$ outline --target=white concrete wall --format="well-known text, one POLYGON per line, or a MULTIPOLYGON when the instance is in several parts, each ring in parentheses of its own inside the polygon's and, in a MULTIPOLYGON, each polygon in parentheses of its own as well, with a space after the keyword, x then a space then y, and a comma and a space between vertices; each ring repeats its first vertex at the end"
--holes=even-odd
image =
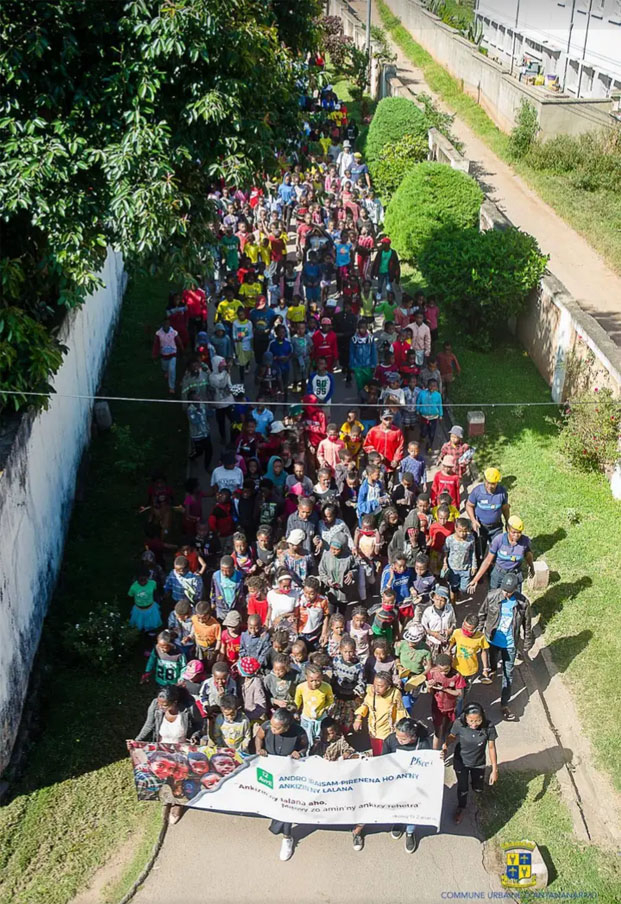
POLYGON ((613 124, 608 114, 611 104, 608 99, 578 100, 574 98, 560 98, 542 89, 525 85, 509 74, 506 66, 482 54, 468 41, 425 9, 415 0, 384 0, 395 15, 399 17, 414 39, 422 46, 459 81, 462 89, 476 100, 501 129, 508 132, 512 129, 522 98, 531 103, 537 111, 541 131, 540 136, 545 139, 561 134, 578 134, 600 126, 609 126, 613 124))
MULTIPOLYGON (((61 398, 52 395, 49 409, 35 415, 25 414, 13 423, 14 435, 0 477, 0 659, 0 773, 7 764, 19 724, 32 664, 37 650, 44 618, 59 570, 67 527, 72 509, 77 469, 90 436, 91 404, 85 400, 61 398)), ((52 383, 58 394, 92 394, 97 389, 121 305, 126 280, 121 254, 109 251, 102 274, 105 287, 90 296, 82 307, 68 313, 58 337, 70 349, 52 383)))

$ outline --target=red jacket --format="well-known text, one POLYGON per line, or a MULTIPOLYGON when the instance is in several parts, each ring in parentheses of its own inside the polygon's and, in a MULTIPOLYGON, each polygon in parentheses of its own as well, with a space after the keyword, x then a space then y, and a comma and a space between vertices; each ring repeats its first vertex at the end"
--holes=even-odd
POLYGON ((202 288, 185 289, 182 296, 183 303, 187 308, 189 317, 194 318, 200 318, 205 322, 207 319, 207 305, 205 293, 202 288))
POLYGON ((456 474, 448 475, 443 473, 442 471, 438 471, 435 475, 432 483, 431 494, 431 504, 436 506, 439 495, 444 492, 450 493, 453 503, 458 510, 460 507, 460 477, 456 474))
POLYGON ((364 444, 364 452, 375 451, 382 456, 386 465, 390 466, 392 461, 400 461, 404 453, 404 437, 402 432, 399 428, 393 427, 385 431, 380 424, 370 429, 366 437, 364 444))
POLYGON ((338 358, 337 338, 335 333, 332 329, 325 335, 318 329, 312 336, 313 351, 312 356, 314 361, 321 357, 326 357, 328 370, 331 372, 338 358))

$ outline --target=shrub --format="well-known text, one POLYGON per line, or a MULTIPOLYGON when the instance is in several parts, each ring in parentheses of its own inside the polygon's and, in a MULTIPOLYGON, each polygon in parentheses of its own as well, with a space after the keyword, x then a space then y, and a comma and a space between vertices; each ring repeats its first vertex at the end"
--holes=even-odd
POLYGON ((571 173, 571 182, 575 187, 584 191, 596 191, 600 190, 617 191, 621 180, 621 132, 617 130, 601 130, 586 133, 577 137, 559 136, 544 142, 535 142, 530 148, 525 158, 528 165, 538 170, 545 170, 555 173, 571 173))
POLYGON ((492 230, 481 233, 475 228, 456 230, 450 227, 439 231, 431 236, 418 258, 418 265, 428 283, 442 295, 446 308, 452 311, 465 332, 479 348, 490 348, 493 333, 500 328, 506 329, 507 319, 518 315, 523 308, 529 293, 537 284, 544 272, 547 260, 533 237, 514 228, 503 231, 492 230))
POLYGON ((369 128, 365 150, 368 165, 372 173, 374 165, 379 161, 386 147, 396 143, 406 135, 421 137, 426 140, 428 127, 424 112, 411 101, 404 98, 390 97, 381 100, 377 107, 369 128))
POLYGON ((74 625, 67 625, 63 632, 63 643, 68 652, 79 659, 103 671, 109 671, 118 665, 140 636, 140 632, 123 619, 116 603, 110 605, 99 603, 102 608, 96 612, 90 612, 87 618, 74 625))
POLYGON ((382 158, 373 166, 373 182, 386 205, 407 174, 420 162, 426 159, 428 148, 428 141, 421 136, 406 135, 396 143, 385 148, 382 158))
POLYGON ((621 432, 621 403, 614 397, 609 389, 595 390, 584 392, 568 404, 563 415, 560 442, 561 451, 571 466, 584 471, 611 471, 619 457, 619 440, 621 432))
POLYGON ((425 162, 417 165, 408 173, 394 195, 386 211, 385 228, 400 256, 409 261, 415 261, 421 249, 438 229, 449 226, 456 230, 474 227, 477 222, 479 209, 483 199, 483 194, 476 181, 469 176, 444 164, 432 162, 425 162))
POLYGON ((526 155, 533 144, 539 130, 538 117, 535 107, 530 103, 522 98, 516 120, 516 124, 511 133, 509 143, 509 151, 511 156, 515 159, 521 159, 526 155))

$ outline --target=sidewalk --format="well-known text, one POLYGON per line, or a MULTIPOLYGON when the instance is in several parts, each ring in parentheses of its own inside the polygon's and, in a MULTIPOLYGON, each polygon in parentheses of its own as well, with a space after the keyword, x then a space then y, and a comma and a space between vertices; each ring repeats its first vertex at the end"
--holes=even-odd
MULTIPOLYGON (((565 286, 584 310, 593 316, 616 344, 621 346, 621 277, 612 270, 585 239, 578 234, 550 207, 457 116, 454 121, 453 132, 464 144, 464 155, 472 162, 471 171, 490 198, 515 225, 535 237, 544 253, 550 254, 549 268, 565 286)), ((390 49, 397 54, 397 74, 417 93, 428 93, 440 109, 447 112, 453 112, 430 89, 425 81, 421 70, 414 66, 387 34, 390 49)), ((366 15, 366 0, 347 0, 364 23, 366 15)), ((373 3, 372 23, 382 28, 382 21, 373 3)))

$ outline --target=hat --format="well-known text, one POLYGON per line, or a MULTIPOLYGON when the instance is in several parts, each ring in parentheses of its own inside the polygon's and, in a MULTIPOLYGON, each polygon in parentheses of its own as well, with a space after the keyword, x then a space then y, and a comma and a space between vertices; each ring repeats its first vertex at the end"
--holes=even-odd
POLYGON ((403 639, 411 643, 418 643, 426 636, 426 632, 422 625, 417 624, 405 628, 403 635, 403 639))
POLYGON ((298 404, 299 405, 293 405, 290 410, 290 415, 293 416, 297 416, 302 414, 303 412, 303 406, 298 404))
POLYGON ((242 657, 237 664, 237 668, 240 674, 245 677, 250 677, 258 673, 261 667, 260 663, 255 657, 242 657))
POLYGON ((343 140, 343 148, 349 148, 351 147, 351 143, 347 138, 344 142, 343 140))
POLYGON ((329 546, 338 549, 342 549, 345 545, 346 542, 345 539, 337 534, 329 542, 329 546))
POLYGON ((193 681, 197 679, 202 680, 206 677, 205 667, 202 661, 198 660, 190 660, 181 672, 181 678, 193 681))
POLYGON ((291 531, 287 537, 286 542, 293 545, 299 545, 303 543, 305 539, 306 535, 303 530, 298 528, 291 531))
POLYGON ((386 375, 386 378, 387 382, 400 381, 400 377, 398 373, 392 372, 391 372, 386 375))
POLYGON ((444 598, 449 600, 449 592, 448 588, 442 585, 436 585, 432 592, 432 593, 436 595, 444 598))
POLYGON ((320 324, 326 324, 331 325, 332 323, 332 321, 330 317, 322 317, 320 322, 322 323, 320 324))
POLYGON ((283 422, 279 420, 271 422, 270 429, 270 433, 274 434, 275 433, 282 433, 285 429, 283 422))
POLYGON ((386 236, 384 236, 380 241, 381 244, 391 245, 391 241, 390 237, 386 236))
POLYGON ((460 438, 463 438, 464 434, 464 430, 462 426, 454 425, 450 430, 450 435, 452 435, 456 436, 460 438))
POLYGON ((354 152, 354 157, 357 158, 361 159, 362 157, 362 156, 361 152, 354 152))
POLYGON ((508 520, 507 525, 511 528, 518 531, 522 532, 524 528, 523 520, 517 516, 511 516, 508 520))
POLYGON ((489 483, 496 484, 500 482, 502 476, 499 470, 493 467, 488 467, 484 472, 484 476, 485 480, 489 483))
POLYGON ((517 574, 513 572, 509 572, 502 577, 500 586, 503 591, 509 592, 513 592, 517 589, 519 582, 517 574))
POLYGON ((454 461, 453 457, 449 455, 445 455, 442 459, 442 466, 446 467, 454 465, 454 461))
POLYGON ((225 617, 223 621, 223 626, 236 626, 240 625, 242 621, 242 617, 240 613, 236 611, 230 611, 225 617))
POLYGON ((388 409, 384 409, 381 415, 381 419, 383 420, 387 418, 394 418, 394 416, 393 412, 388 409))

